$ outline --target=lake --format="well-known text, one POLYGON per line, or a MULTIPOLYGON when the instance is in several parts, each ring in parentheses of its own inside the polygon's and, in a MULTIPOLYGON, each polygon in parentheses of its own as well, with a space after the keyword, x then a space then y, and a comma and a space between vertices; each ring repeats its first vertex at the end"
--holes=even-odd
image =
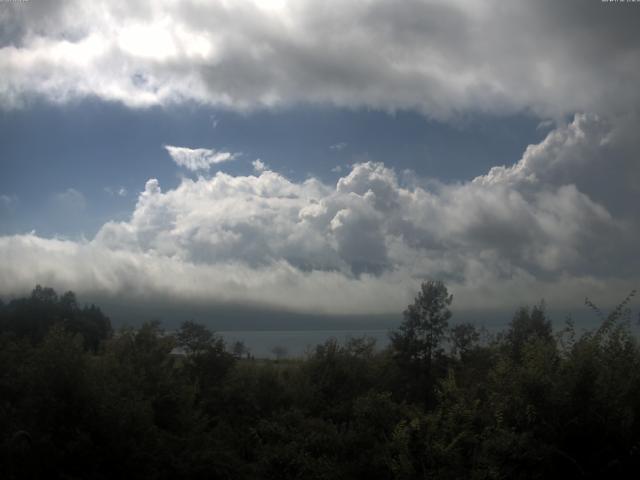
POLYGON ((215 332, 223 337, 230 348, 235 341, 242 341, 255 358, 274 358, 272 351, 275 347, 281 347, 285 349, 288 357, 302 357, 309 350, 331 338, 336 338, 340 343, 344 343, 348 338, 370 337, 376 339, 376 346, 379 350, 389 344, 388 329, 372 329, 370 330, 298 330, 262 331, 221 331, 215 332))

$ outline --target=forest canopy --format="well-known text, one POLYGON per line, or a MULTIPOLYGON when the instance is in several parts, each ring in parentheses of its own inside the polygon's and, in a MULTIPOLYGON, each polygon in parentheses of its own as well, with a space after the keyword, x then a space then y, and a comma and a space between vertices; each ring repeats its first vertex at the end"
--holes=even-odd
POLYGON ((601 321, 597 329, 580 333, 569 320, 561 331, 553 331, 544 304, 519 308, 503 331, 491 336, 473 324, 454 324, 449 306, 455 301, 442 282, 427 281, 404 313, 404 320, 390 335, 390 345, 379 349, 372 338, 354 338, 342 343, 330 338, 303 358, 252 359, 241 345, 227 345, 223 338, 203 325, 187 321, 176 332, 165 332, 157 321, 113 331, 109 320, 97 306, 81 306, 72 291, 59 296, 53 289, 37 286, 30 296, 0 304, 0 475, 4 478, 183 478, 276 479, 549 478, 627 478, 640 467, 640 349, 631 327, 630 295, 608 315, 587 301, 601 321))

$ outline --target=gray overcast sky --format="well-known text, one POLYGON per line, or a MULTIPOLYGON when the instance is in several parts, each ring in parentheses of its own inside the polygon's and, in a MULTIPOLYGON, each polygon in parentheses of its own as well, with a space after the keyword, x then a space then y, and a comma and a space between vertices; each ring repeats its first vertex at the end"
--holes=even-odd
POLYGON ((448 282, 459 309, 493 311, 543 299, 563 310, 579 306, 586 295, 609 305, 640 285, 640 262, 634 250, 640 230, 640 147, 637 137, 640 115, 640 4, 593 1, 538 2, 452 1, 166 1, 33 1, 0 5, 0 295, 21 295, 38 282, 97 298, 161 300, 221 311, 237 304, 258 311, 321 315, 384 315, 400 312, 412 298, 421 280, 434 277, 448 282))

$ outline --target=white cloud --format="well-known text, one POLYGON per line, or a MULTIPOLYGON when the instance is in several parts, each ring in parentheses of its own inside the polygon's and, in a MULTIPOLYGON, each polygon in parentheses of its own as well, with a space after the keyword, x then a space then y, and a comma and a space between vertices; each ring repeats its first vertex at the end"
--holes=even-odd
POLYGON ((176 164, 192 171, 205 170, 209 170, 212 165, 232 160, 238 155, 228 152, 219 152, 213 149, 209 149, 201 148, 193 149, 185 147, 181 147, 166 145, 164 147, 176 164))
POLYGON ((69 188, 64 191, 52 194, 49 198, 41 207, 43 213, 51 224, 56 226, 59 231, 68 232, 75 232, 75 234, 83 234, 80 225, 86 225, 90 217, 89 204, 84 194, 74 188, 69 188))
POLYGON ((162 0, 129 2, 98 0, 91 2, 29 2, 19 8, 4 9, 0 21, 0 67, 0 102, 4 108, 17 108, 38 94, 56 103, 92 96, 134 107, 193 101, 239 110, 304 103, 385 109, 415 109, 437 118, 448 118, 467 111, 497 113, 532 111, 541 116, 557 118, 576 111, 621 112, 640 102, 637 86, 640 73, 639 8, 616 8, 597 2, 565 1, 513 2, 507 7, 493 0, 478 1, 408 0, 398 3, 392 0, 352 1, 328 0, 320 7, 315 0, 282 1, 277 8, 264 8, 264 3, 248 0, 203 2, 162 0))
POLYGON ((4 208, 9 209, 13 207, 18 201, 18 199, 16 195, 0 194, 0 205, 4 208))
POLYGON ((78 213, 83 211, 86 209, 87 203, 84 195, 79 191, 73 188, 69 188, 66 190, 53 195, 53 206, 64 213, 78 213))
POLYGON ((17 196, 13 194, 0 194, 0 219, 6 220, 11 217, 15 215, 19 200, 17 196))
POLYGON ((340 151, 346 148, 349 145, 345 142, 341 142, 334 144, 329 147, 331 150, 340 151))
POLYGON ((260 159, 257 159, 252 162, 252 164, 254 171, 259 173, 268 170, 268 166, 260 159))
POLYGON ((496 168, 471 182, 427 187, 416 179, 408 185, 382 163, 358 163, 332 187, 312 178, 298 183, 266 169, 258 175, 234 176, 219 172, 209 178, 183 179, 178 187, 163 192, 156 178, 148 181, 128 222, 107 222, 91 241, 74 242, 40 238, 34 235, 0 237, 0 292, 26 291, 38 282, 85 292, 108 292, 114 295, 173 298, 208 303, 230 302, 310 312, 349 313, 398 313, 407 304, 420 281, 426 278, 444 279, 454 291, 458 308, 506 308, 545 297, 555 307, 579 304, 586 294, 604 303, 615 301, 640 282, 635 242, 640 232, 640 223, 635 210, 597 199, 607 199, 608 182, 588 180, 605 162, 621 198, 638 199, 635 152, 628 149, 635 129, 623 123, 610 124, 593 115, 578 115, 572 123, 555 128, 540 144, 529 147, 520 161, 511 168, 496 168))
POLYGON ((111 196, 118 196, 123 197, 127 196, 127 190, 124 186, 114 188, 112 187, 106 186, 108 187, 104 187, 104 191, 111 196))

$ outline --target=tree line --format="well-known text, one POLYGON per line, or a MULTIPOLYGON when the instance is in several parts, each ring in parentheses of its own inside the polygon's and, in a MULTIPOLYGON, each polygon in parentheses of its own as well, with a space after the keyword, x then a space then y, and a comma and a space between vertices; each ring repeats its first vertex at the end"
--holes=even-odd
POLYGON ((634 478, 640 466, 640 348, 631 328, 630 295, 608 315, 587 301, 601 321, 597 329, 579 333, 569 320, 563 330, 554 332, 543 304, 518 309, 504 331, 488 337, 471 324, 450 325, 452 297, 443 282, 427 281, 404 313, 403 322, 391 333, 389 346, 378 350, 372 338, 354 338, 342 343, 330 338, 302 359, 274 360, 246 359, 241 348, 226 345, 223 339, 201 324, 185 321, 177 332, 167 334, 156 321, 114 332, 108 319, 97 306, 80 306, 72 292, 58 296, 54 290, 37 286, 29 297, 0 304, 0 478, 104 479, 111 478, 330 479, 381 479, 634 478))

